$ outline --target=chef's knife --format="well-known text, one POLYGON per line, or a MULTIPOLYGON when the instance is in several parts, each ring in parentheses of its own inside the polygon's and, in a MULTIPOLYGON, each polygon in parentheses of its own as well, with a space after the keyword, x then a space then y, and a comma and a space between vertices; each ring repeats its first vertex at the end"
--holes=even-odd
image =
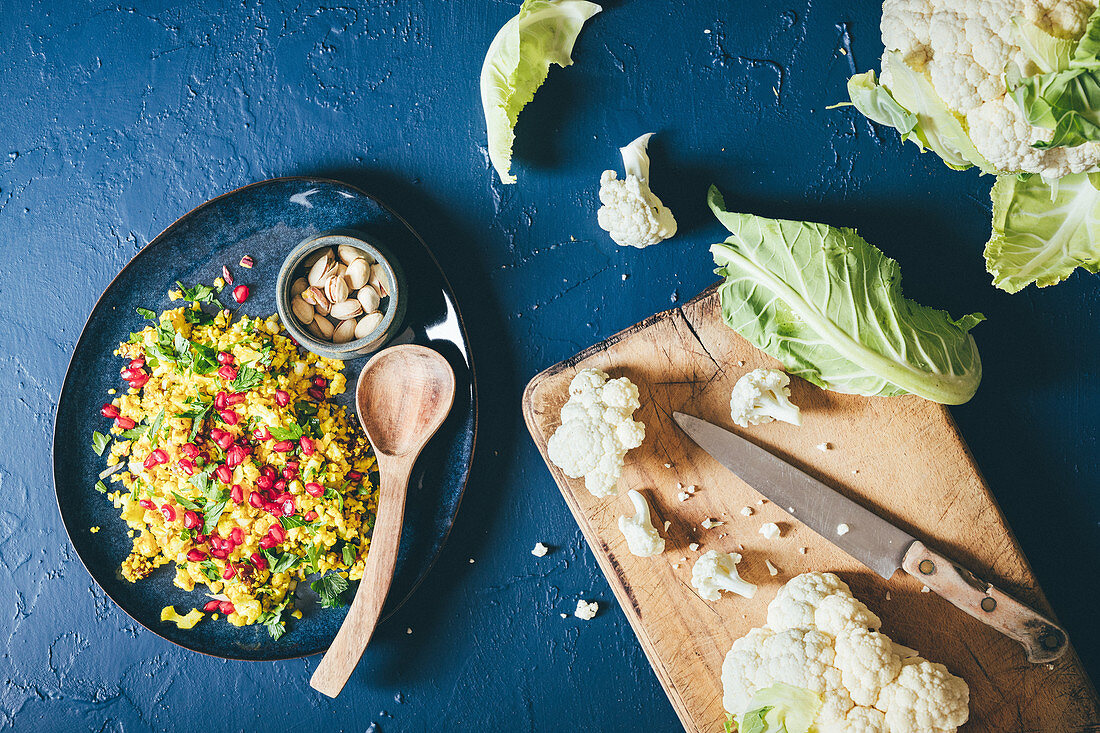
POLYGON ((1066 650, 1068 643, 1065 631, 1049 619, 980 579, 967 569, 926 546, 922 542, 809 475, 740 436, 696 417, 675 411, 673 419, 700 447, 746 483, 807 526, 888 580, 898 568, 920 580, 925 586, 972 616, 1022 644, 1031 663, 1047 663, 1059 658, 1066 650))

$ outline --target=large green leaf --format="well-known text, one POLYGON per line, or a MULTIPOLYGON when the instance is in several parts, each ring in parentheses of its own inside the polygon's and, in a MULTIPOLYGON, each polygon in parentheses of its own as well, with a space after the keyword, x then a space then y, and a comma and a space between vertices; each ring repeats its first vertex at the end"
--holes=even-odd
POLYGON ((1006 84, 1012 96, 1030 124, 1053 131, 1051 139, 1034 143, 1033 147, 1041 149, 1076 146, 1087 142, 1100 140, 1100 8, 1090 18, 1085 34, 1076 44, 1070 57, 1066 58, 1066 41, 1046 36, 1036 29, 1019 33, 1026 54, 1044 73, 1026 76, 1015 65, 1006 70, 1006 84))
POLYGON ((490 45, 483 64, 480 80, 480 90, 487 128, 489 158, 503 183, 515 183, 516 177, 510 173, 514 128, 520 112, 534 97, 536 91, 546 79, 552 63, 564 67, 572 64, 571 51, 585 21, 600 11, 602 7, 586 0, 524 0, 519 13, 503 26, 490 45))
POLYGON ((711 248, 720 275, 727 278, 721 289, 722 312, 727 324, 756 346, 781 361, 788 371, 829 390, 867 395, 896 395, 911 393, 945 404, 962 404, 971 398, 981 380, 982 368, 975 343, 968 331, 984 318, 977 313, 954 320, 946 312, 925 307, 902 297, 899 265, 854 232, 817 223, 769 219, 726 211, 721 194, 712 186, 707 198, 711 209, 733 236, 711 248))
POLYGON ((1100 272, 1100 192, 1088 174, 1077 174, 1048 183, 1037 177, 999 176, 992 190, 993 213, 992 234, 985 250, 986 264, 996 286, 1013 294, 1032 283, 1040 287, 1056 284, 1065 279, 1079 266, 1092 273, 1100 272))

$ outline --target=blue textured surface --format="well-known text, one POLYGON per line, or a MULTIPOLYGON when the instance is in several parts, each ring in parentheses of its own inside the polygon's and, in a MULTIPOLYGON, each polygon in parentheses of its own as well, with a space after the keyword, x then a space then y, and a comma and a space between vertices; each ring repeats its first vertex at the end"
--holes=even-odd
MULTIPOLYGON (((250 285, 250 297, 237 311, 262 318, 276 311, 277 274, 301 242, 333 229, 354 230, 385 244, 390 260, 419 274, 414 283, 402 292, 412 303, 400 340, 428 345, 448 358, 456 377, 456 401, 444 425, 425 449, 410 479, 409 503, 393 587, 384 617, 389 615, 423 579, 446 541, 467 482, 476 429, 476 413, 466 340, 445 278, 418 236, 388 210, 354 188, 336 182, 294 178, 260 182, 229 193, 199 207, 171 225, 125 267, 98 302, 76 347, 59 403, 55 427, 54 469, 58 503, 68 534, 85 566, 109 596, 137 621, 178 644, 197 651, 237 659, 283 659, 318 653, 329 646, 346 614, 346 608, 320 609, 313 592, 300 588, 302 619, 287 621, 288 634, 275 642, 261 626, 237 628, 225 623, 205 623, 186 631, 159 620, 162 607, 173 604, 182 614, 202 601, 172 585, 176 566, 169 565, 138 584, 126 582, 117 570, 132 548, 117 511, 104 496, 88 490, 106 464, 84 437, 111 424, 98 413, 109 389, 122 387, 118 371, 124 362, 112 354, 117 345, 146 324, 136 310, 139 306, 159 312, 174 306, 166 294, 176 283, 211 283, 227 264, 235 274, 235 283, 250 285), (246 253, 256 262, 250 270, 236 265, 246 253), (91 534, 92 525, 103 529, 91 534)), ((354 411, 355 380, 367 358, 346 359, 349 389, 334 401, 354 411)))
POLYGON ((703 288, 714 280, 705 247, 721 233, 704 206, 706 186, 718 182, 732 207, 852 226, 901 262, 909 296, 959 313, 982 310, 991 318, 976 330, 986 379, 974 401, 952 411, 1093 677, 1100 677, 1100 636, 1095 629, 1095 566, 1100 552, 1098 279, 1077 275, 1055 288, 1009 296, 991 288, 979 254, 989 229, 988 178, 953 172, 847 110, 828 111, 852 71, 878 66, 878 7, 874 0, 612 2, 583 30, 571 69, 557 69, 519 122, 515 187, 495 185, 488 170, 476 82, 485 47, 516 3, 375 0, 336 7, 271 0, 199 4, 4 1, 0 16, 0 201, 2 389, 0 480, 6 501, 0 513, 0 628, 4 639, 0 723, 22 730, 189 730, 216 713, 219 730, 282 726, 341 731, 503 728, 526 730, 676 728, 674 714, 522 426, 517 403, 523 383, 538 370, 703 288), (455 286, 473 341, 480 383, 482 421, 473 476, 448 547, 423 586, 379 634, 343 696, 330 702, 306 687, 315 659, 265 664, 223 662, 182 651, 137 627, 99 592, 73 555, 51 502, 49 428, 69 353, 99 293, 142 245, 189 208, 237 186, 274 175, 334 176, 378 193, 433 243, 455 286), (617 146, 653 130, 653 186, 678 215, 681 235, 643 252, 617 249, 594 224, 599 171, 617 164, 617 146), (580 595, 604 602, 596 620, 560 619, 580 595), (528 553, 539 539, 556 548, 540 561, 528 553))

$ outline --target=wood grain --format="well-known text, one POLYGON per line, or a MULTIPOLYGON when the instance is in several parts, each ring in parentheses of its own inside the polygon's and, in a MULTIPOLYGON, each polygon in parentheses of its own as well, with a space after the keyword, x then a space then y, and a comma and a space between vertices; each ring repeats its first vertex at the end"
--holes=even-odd
POLYGON ((810 570, 836 571, 883 621, 883 630, 898 642, 918 649, 929 659, 942 662, 971 685, 971 718, 962 730, 977 733, 1023 733, 1033 731, 1100 731, 1100 703, 1072 648, 1054 665, 1030 665, 1021 646, 930 593, 922 593, 920 582, 900 572, 887 582, 775 507, 697 448, 672 422, 671 411, 680 410, 752 436, 753 440, 947 553, 1005 591, 1047 614, 1051 609, 946 408, 917 397, 869 398, 826 392, 800 380, 792 380, 792 400, 803 408, 803 427, 774 423, 742 430, 731 425, 728 402, 733 383, 748 369, 779 366, 724 325, 715 287, 680 308, 661 313, 537 375, 526 388, 522 404, 528 428, 545 460, 547 440, 558 424, 569 381, 581 368, 596 367, 637 383, 643 406, 635 416, 648 428, 645 443, 629 455, 617 496, 599 499, 546 462, 687 732, 719 733, 723 726, 721 664, 733 640, 766 621, 766 606, 789 577, 810 570), (741 574, 761 587, 752 601, 727 595, 713 604, 700 599, 690 584, 691 566, 700 553, 710 549, 743 551, 741 574), (650 502, 657 527, 669 520, 665 554, 651 559, 631 556, 616 525, 618 515, 631 513, 626 489, 640 490, 650 502), (758 534, 759 525, 770 520, 780 524, 783 537, 769 541, 758 534), (679 485, 698 487, 692 499, 677 499, 679 485), (699 524, 707 517, 726 522, 707 531, 699 524), (781 569, 777 578, 768 575, 765 558, 781 569), (746 505, 754 510, 749 518, 739 513, 746 505))

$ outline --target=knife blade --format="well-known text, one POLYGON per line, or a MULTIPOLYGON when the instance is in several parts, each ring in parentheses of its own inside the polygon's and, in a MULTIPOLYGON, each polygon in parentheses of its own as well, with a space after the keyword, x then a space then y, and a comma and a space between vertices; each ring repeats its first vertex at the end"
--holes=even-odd
POLYGON ((688 436, 712 457, 751 487, 820 535, 887 580, 899 569, 920 580, 925 586, 967 613, 1023 645, 1029 660, 1034 663, 1047 663, 1059 658, 1068 648, 1068 638, 1063 630, 1051 620, 984 581, 961 565, 930 549, 921 541, 815 478, 735 433, 696 417, 675 411, 672 418, 688 436))

